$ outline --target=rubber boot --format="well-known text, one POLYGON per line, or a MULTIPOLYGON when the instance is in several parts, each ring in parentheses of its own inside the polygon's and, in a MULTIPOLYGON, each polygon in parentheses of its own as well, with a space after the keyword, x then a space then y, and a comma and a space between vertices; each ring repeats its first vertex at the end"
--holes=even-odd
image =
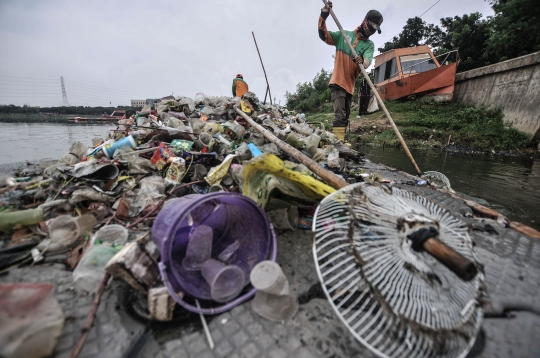
POLYGON ((333 132, 337 139, 342 141, 343 142, 345 141, 345 137, 346 127, 338 127, 334 126, 333 128, 333 132))

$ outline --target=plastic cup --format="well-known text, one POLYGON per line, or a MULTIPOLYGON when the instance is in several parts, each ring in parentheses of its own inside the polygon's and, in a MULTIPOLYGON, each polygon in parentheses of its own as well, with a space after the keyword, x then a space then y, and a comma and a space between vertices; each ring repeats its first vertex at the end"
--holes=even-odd
POLYGON ((197 164, 193 165, 193 175, 192 179, 193 181, 200 180, 204 179, 208 172, 206 168, 201 164, 197 164))
POLYGON ((230 174, 226 174, 223 178, 221 182, 222 185, 226 186, 230 186, 234 184, 234 180, 230 174))
POLYGON ((257 290, 276 295, 290 295, 290 289, 287 279, 279 265, 273 261, 267 260, 259 263, 252 269, 250 276, 250 280, 252 284, 257 290))
POLYGON ((199 139, 204 146, 208 148, 208 151, 211 151, 214 146, 215 142, 215 140, 211 134, 204 132, 199 135, 199 139))
POLYGON ((98 240, 102 242, 106 242, 108 243, 122 245, 126 244, 128 237, 128 230, 124 227, 120 225, 112 224, 114 225, 108 225, 98 230, 94 236, 94 241, 98 240))
POLYGON ((252 284, 257 290, 255 297, 251 304, 254 311, 261 316, 271 321, 278 322, 291 318, 296 312, 298 308, 298 302, 296 297, 290 292, 290 288, 286 277, 278 264, 272 261, 263 261, 256 265, 249 276, 252 284))
POLYGON ((290 206, 292 207, 280 209, 267 212, 267 214, 274 227, 278 229, 283 229, 296 230, 298 223, 298 211, 296 206, 290 206))
POLYGON ((321 137, 315 134, 311 134, 307 139, 306 137, 306 144, 305 151, 309 153, 312 157, 313 156, 318 148, 321 138, 321 137))
POLYGON ((305 147, 305 143, 297 137, 295 133, 291 132, 290 132, 285 139, 285 142, 294 147, 298 149, 302 149, 305 147))
POLYGON ((260 316, 274 322, 282 322, 294 316, 298 308, 298 303, 297 298, 293 295, 289 295, 281 296, 269 294, 262 291, 257 291, 254 298, 251 303, 252 309, 260 316))
POLYGON ((254 144, 259 147, 265 144, 265 138, 262 134, 258 133, 250 133, 252 132, 248 133, 248 137, 247 139, 254 144))
POLYGON ((221 262, 213 259, 210 259, 203 263, 201 270, 201 274, 209 285, 212 299, 217 302, 224 303, 233 299, 239 295, 245 285, 245 276, 243 271, 236 265, 231 265, 227 266, 221 262))
POLYGON ((77 239, 90 233, 95 226, 97 222, 94 216, 90 215, 82 215, 84 216, 74 218, 67 215, 60 215, 49 226, 49 233, 51 240, 51 245, 49 251, 61 251, 70 249, 76 244, 77 239))
POLYGON ((224 186, 222 186, 218 184, 210 186, 209 190, 208 188, 208 193, 223 191, 225 191, 223 187, 224 186))
POLYGON ((201 225, 194 228, 194 229, 190 236, 185 257, 182 261, 183 268, 189 271, 200 271, 203 263, 211 258, 211 254, 213 237, 213 231, 211 227, 206 225, 201 225))

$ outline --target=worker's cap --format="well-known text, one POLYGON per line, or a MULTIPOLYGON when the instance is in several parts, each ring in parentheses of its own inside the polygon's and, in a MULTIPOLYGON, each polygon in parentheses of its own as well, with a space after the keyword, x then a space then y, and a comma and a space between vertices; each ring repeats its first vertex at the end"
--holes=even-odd
POLYGON ((375 10, 371 10, 366 14, 366 18, 369 22, 371 26, 377 30, 380 35, 381 32, 380 25, 381 25, 383 21, 383 17, 381 13, 379 11, 375 10))
POLYGON ((243 75, 242 74, 238 74, 237 73, 236 78, 242 78, 243 80, 243 75))

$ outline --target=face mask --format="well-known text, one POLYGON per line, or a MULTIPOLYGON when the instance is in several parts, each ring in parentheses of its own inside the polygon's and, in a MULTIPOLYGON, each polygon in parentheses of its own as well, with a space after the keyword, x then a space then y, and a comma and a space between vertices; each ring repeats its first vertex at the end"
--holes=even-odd
POLYGON ((357 29, 357 31, 362 38, 364 39, 368 39, 375 31, 375 29, 370 25, 369 21, 365 18, 362 23, 357 29))

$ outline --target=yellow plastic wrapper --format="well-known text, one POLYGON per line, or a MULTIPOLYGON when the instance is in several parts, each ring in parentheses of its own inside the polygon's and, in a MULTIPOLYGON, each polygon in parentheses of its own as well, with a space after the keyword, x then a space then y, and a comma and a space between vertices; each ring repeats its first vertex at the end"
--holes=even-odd
POLYGON ((216 133, 222 133, 224 132, 224 128, 218 123, 214 122, 207 122, 203 128, 202 131, 210 134, 213 135, 216 133))
POLYGON ((236 155, 229 154, 225 158, 221 164, 215 167, 211 168, 206 177, 204 178, 210 186, 220 184, 223 178, 228 172, 233 159, 236 155))
POLYGON ((252 107, 250 103, 246 100, 247 101, 241 100, 241 102, 240 103, 242 112, 243 112, 249 115, 252 111, 252 107))
POLYGON ((295 171, 286 168, 284 162, 276 156, 271 154, 263 154, 244 164, 243 171, 243 194, 249 197, 257 203, 261 208, 265 208, 273 190, 278 190, 284 194, 298 198, 312 200, 319 200, 334 192, 335 189, 308 175, 295 171))

